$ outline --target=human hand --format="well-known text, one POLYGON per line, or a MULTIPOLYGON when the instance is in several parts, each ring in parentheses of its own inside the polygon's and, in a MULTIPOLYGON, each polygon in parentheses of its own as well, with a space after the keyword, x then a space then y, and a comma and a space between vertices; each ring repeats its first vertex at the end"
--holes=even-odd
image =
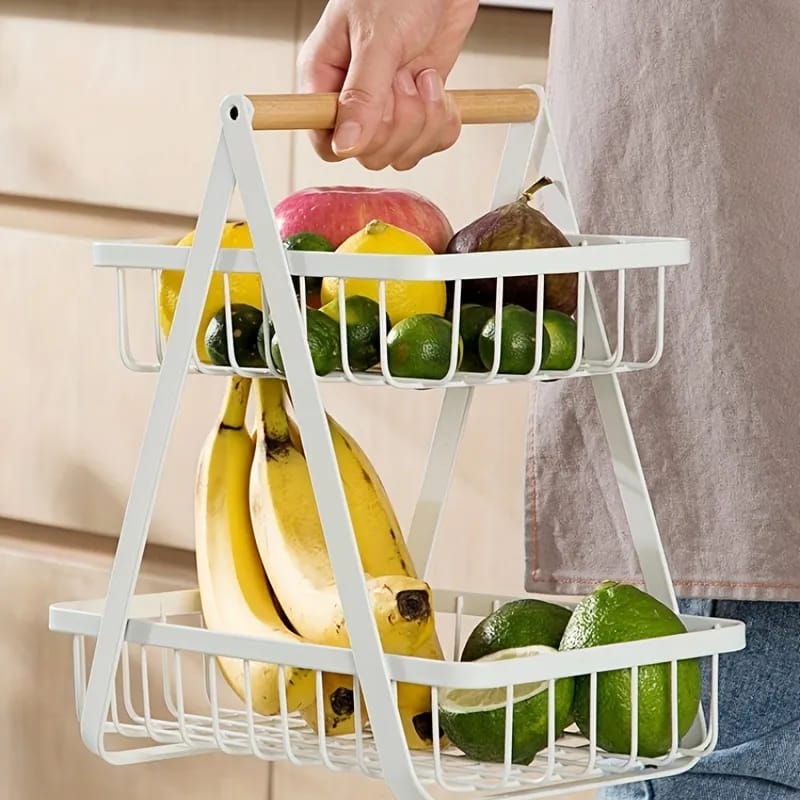
POLYGON ((328 162, 353 157, 368 169, 378 170, 390 165, 397 170, 411 169, 425 156, 449 148, 459 136, 461 123, 456 106, 443 88, 477 12, 477 0, 329 0, 320 20, 304 44, 298 60, 303 92, 339 92, 336 130, 311 132, 312 142, 318 154, 328 162))

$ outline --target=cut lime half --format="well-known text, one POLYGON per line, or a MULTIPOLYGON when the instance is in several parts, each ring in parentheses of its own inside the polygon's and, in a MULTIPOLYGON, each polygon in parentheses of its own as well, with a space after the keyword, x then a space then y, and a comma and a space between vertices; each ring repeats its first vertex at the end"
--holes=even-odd
MULTIPOLYGON (((507 687, 479 689, 446 689, 440 692, 439 709, 441 725, 452 743, 471 758, 481 761, 503 762, 505 753, 505 727, 507 687)), ((548 681, 537 681, 514 685, 511 754, 511 762, 517 764, 529 764, 538 752, 546 747, 548 742, 548 681)), ((574 686, 573 678, 563 678, 555 682, 555 736, 560 736, 570 720, 574 686)), ((498 651, 478 659, 473 664, 557 653, 555 648, 544 646, 531 646, 498 651)))
MULTIPOLYGON (((439 706, 451 713, 468 713, 476 711, 489 711, 505 707, 507 695, 507 686, 481 689, 447 689, 440 693, 439 706)), ((558 652, 555 648, 543 646, 530 646, 499 651, 478 659, 481 663, 527 657, 558 652)), ((547 681, 513 685, 514 704, 527 699, 547 690, 547 681)))

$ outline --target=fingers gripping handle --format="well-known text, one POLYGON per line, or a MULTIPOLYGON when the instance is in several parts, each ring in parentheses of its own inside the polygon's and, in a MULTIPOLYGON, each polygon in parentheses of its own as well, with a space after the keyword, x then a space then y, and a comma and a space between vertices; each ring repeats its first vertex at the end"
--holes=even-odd
MULTIPOLYGON (((254 130, 326 130, 335 128, 338 94, 334 93, 301 94, 246 95, 253 106, 252 126, 254 130)), ((535 92, 529 89, 489 89, 485 90, 449 90, 448 94, 452 97, 458 107, 463 124, 502 124, 533 121, 539 112, 539 101, 535 92)))

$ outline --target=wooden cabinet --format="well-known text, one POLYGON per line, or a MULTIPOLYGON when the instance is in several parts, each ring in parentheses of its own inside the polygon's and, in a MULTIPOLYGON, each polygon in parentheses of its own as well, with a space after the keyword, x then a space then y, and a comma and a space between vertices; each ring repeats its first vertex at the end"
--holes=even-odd
MULTIPOLYGON (((66 2, 55 0, 35 14, 0 17, 0 28, 11 45, 0 54, 0 67, 20 80, 5 83, 7 107, 19 109, 0 124, 0 153, 9 167, 0 178, 0 224, 0 254, 5 265, 5 290, 0 296, 0 319, 15 336, 15 390, 4 395, 0 434, 16 457, 0 466, 0 515, 116 536, 155 384, 155 376, 130 374, 117 357, 114 272, 91 269, 91 238, 141 235, 144 229, 175 237, 193 226, 217 132, 215 113, 221 95, 232 90, 292 91, 295 50, 321 12, 322 0, 303 0, 298 6, 240 1, 225 5, 203 1, 157 4, 66 2), (129 210, 120 218, 120 209, 145 209, 140 221, 129 210), (66 69, 69 81, 47 80, 66 69)), ((498 587, 521 586, 523 563, 521 542, 526 386, 479 392, 454 483, 441 547, 469 542, 470 560, 436 573, 436 579, 449 584, 475 575, 498 587), (488 534, 508 542, 510 556, 499 561, 488 534)), ((303 185, 333 182, 409 185, 436 199, 458 226, 487 208, 504 137, 503 126, 466 127, 456 148, 431 158, 412 173, 369 173, 353 163, 327 165, 314 156, 304 133, 259 135, 264 167, 276 196, 303 185)), ((377 462, 406 525, 415 499, 441 395, 325 386, 325 398, 377 462)), ((483 8, 452 77, 453 86, 506 86, 544 80, 549 15, 483 8)), ((220 398, 219 383, 190 376, 169 451, 151 533, 152 541, 189 549, 192 545, 191 498, 196 457, 220 398)), ((134 344, 153 331, 148 283, 135 281, 134 344)))
MULTIPOLYGON (((201 201, 217 137, 217 108, 224 95, 233 92, 291 92, 295 53, 295 3, 197 0, 93 2, 89 0, 31 0, 22 11, 1 11, 0 93, 5 111, 0 127, 0 157, 4 165, 0 182, 1 193, 195 215, 201 201)), ((290 175, 290 134, 274 133, 260 142, 260 155, 278 192, 288 191, 290 175)))
MULTIPOLYGON (((73 700, 71 637, 49 633, 47 626, 48 605, 59 600, 101 597, 105 591, 112 553, 112 542, 83 534, 74 534, 19 523, 1 522, 0 527, 0 583, 4 591, 3 624, 0 630, 0 661, 3 665, 0 730, 0 799, 5 800, 39 800, 44 797, 65 800, 140 800, 144 797, 172 797, 184 800, 216 800, 225 796, 268 800, 269 766, 255 759, 237 761, 234 767, 224 756, 209 756, 114 768, 88 752, 81 742, 73 700)), ((139 591, 163 591, 185 587, 193 582, 192 557, 187 553, 159 550, 145 560, 139 591)))

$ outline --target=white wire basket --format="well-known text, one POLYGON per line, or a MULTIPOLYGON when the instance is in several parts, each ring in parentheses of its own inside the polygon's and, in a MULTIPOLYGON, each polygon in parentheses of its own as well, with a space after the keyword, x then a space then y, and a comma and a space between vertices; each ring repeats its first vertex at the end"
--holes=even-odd
MULTIPOLYGON (((342 367, 319 377, 319 381, 411 389, 481 385, 536 380, 551 380, 649 369, 658 363, 664 351, 665 268, 688 263, 689 247, 687 240, 626 236, 567 234, 572 247, 422 256, 370 256, 290 250, 287 254, 290 273, 299 279, 299 296, 306 296, 306 278, 362 278, 378 280, 379 311, 379 365, 360 372, 350 367, 346 319, 341 315, 339 344, 342 367), (538 345, 532 369, 519 375, 501 371, 499 347, 489 368, 480 372, 459 371, 458 362, 462 288, 466 280, 497 278, 495 298, 496 341, 503 336, 504 279, 518 277, 577 273, 577 306, 573 316, 577 325, 577 345, 574 361, 567 369, 543 369, 544 281, 538 279, 535 315, 535 339, 538 345), (387 355, 386 280, 401 281, 445 280, 453 286, 451 355, 448 370, 440 379, 403 378, 392 374, 387 355), (611 345, 607 356, 594 355, 585 351, 587 324, 598 324, 599 315, 588 319, 587 308, 598 299, 585 278, 600 275, 614 296, 613 326, 604 325, 603 336, 611 345), (647 273, 648 295, 633 314, 648 321, 633 339, 626 330, 629 306, 627 272, 647 273), (635 357, 633 344, 646 357, 635 357)), ((161 368, 166 341, 158 320, 158 278, 163 270, 185 270, 190 248, 163 242, 102 242, 94 245, 94 266, 115 269, 118 307, 118 344, 123 363, 134 372, 156 372, 161 368), (138 278, 133 293, 128 286, 138 278), (147 274, 131 276, 132 270, 147 274)), ((220 249, 213 268, 223 276, 228 366, 213 365, 193 348, 189 372, 217 375, 237 374, 253 378, 279 376, 270 349, 273 337, 269 299, 261 287, 266 341, 264 367, 248 367, 238 364, 232 336, 230 273, 258 273, 253 249, 220 249)), ((338 281, 338 301, 345 307, 345 281, 338 281)), ((307 306, 301 303, 304 340, 307 336, 307 306)))
MULTIPOLYGON (((453 92, 465 123, 492 122, 510 125, 491 208, 518 198, 533 173, 552 179, 546 214, 566 235, 571 246, 536 250, 406 257, 287 251, 281 240, 253 140, 254 130, 331 127, 337 110, 335 95, 231 96, 222 102, 220 136, 192 246, 150 241, 99 242, 94 247, 94 265, 117 270, 120 357, 128 368, 159 375, 105 599, 50 606, 50 629, 74 636, 75 708, 86 748, 113 764, 127 764, 217 751, 357 772, 385 781, 398 800, 430 799, 433 788, 490 797, 534 797, 670 775, 689 769, 716 746, 718 717, 718 658, 745 646, 745 627, 739 621, 682 616, 687 633, 496 662, 464 663, 457 659, 470 625, 510 599, 476 595, 465 589, 434 592, 436 628, 452 655, 445 660, 384 654, 368 598, 364 575, 320 393, 324 380, 414 390, 443 388, 443 401, 406 544, 421 578, 427 575, 462 432, 476 385, 571 378, 591 380, 646 591, 676 612, 679 608, 619 383, 619 374, 654 367, 669 341, 664 325, 665 269, 689 263, 689 242, 679 238, 580 233, 541 86, 513 90, 453 92), (351 646, 335 647, 236 635, 203 628, 198 591, 134 595, 158 482, 187 373, 285 379, 291 396, 351 646), (537 275, 536 352, 532 368, 523 374, 501 373, 498 347, 491 367, 482 373, 460 372, 456 358, 463 282, 480 277, 496 278, 495 313, 501 327, 504 279, 521 275, 537 275), (344 314, 339 324, 342 369, 317 376, 306 339, 307 311, 297 298, 292 276, 298 277, 300 298, 310 277, 367 277, 380 281, 380 365, 361 373, 350 368, 344 314), (387 367, 386 279, 450 281, 453 313, 449 370, 437 380, 400 378, 387 367), (475 762, 434 735, 429 749, 409 748, 397 705, 399 686, 421 686, 429 700, 431 732, 439 730, 439 694, 448 689, 506 689, 503 761, 475 762), (632 698, 636 696, 640 666, 670 664, 670 745, 659 757, 645 757, 637 751, 637 703, 631 703, 630 747, 614 753, 601 748, 597 736, 597 677, 608 670, 628 671, 632 698), (262 368, 238 365, 232 339, 230 274, 249 271, 260 275, 265 332, 273 328, 280 341, 285 374, 278 372, 267 347, 262 368), (577 354, 564 370, 542 370, 541 340, 545 275, 577 274, 577 354), (514 687, 540 682, 547 686, 548 742, 529 765, 512 764, 514 687), (279 665, 280 710, 274 715, 257 714, 248 681, 243 699, 229 692, 217 666, 219 657, 240 660, 246 675, 252 663, 279 665), (195 343, 209 282, 215 270, 223 275, 229 366, 215 366, 200 359, 195 343), (590 728, 587 735, 555 732, 556 681, 570 676, 589 682, 590 728), (352 676, 353 729, 345 735, 325 735, 323 673, 352 676), (687 658, 705 662, 706 692, 690 731, 678 737, 678 664, 687 658), (315 671, 317 722, 290 710, 282 680, 290 667, 315 671), (632 310, 646 325, 648 342, 630 349, 626 322, 631 312, 627 275, 652 274, 652 291, 645 310, 632 310), (233 191, 238 184, 253 240, 253 249, 221 250, 220 241, 233 191), (161 269, 185 271, 168 340, 159 325, 157 289, 161 269), (595 281, 601 277, 612 307, 606 324, 595 281)), ((344 282, 339 280, 339 303, 344 302, 344 282)))
MULTIPOLYGON (((514 598, 441 591, 435 593, 438 631, 449 633, 451 658, 441 661, 390 655, 385 658, 393 692, 401 681, 430 687, 433 730, 438 726, 438 699, 441 689, 507 687, 510 705, 514 686, 545 681, 551 706, 547 745, 528 766, 511 763, 514 714, 508 714, 503 762, 476 762, 435 737, 430 751, 409 751, 413 772, 420 785, 437 785, 454 793, 546 795, 682 772, 714 749, 718 731, 718 655, 743 647, 743 625, 736 621, 682 615, 688 633, 649 639, 646 649, 632 642, 491 663, 461 663, 457 660, 473 623, 514 598), (638 667, 656 663, 670 663, 672 740, 666 753, 653 759, 637 753, 637 703, 631 702, 631 749, 617 753, 601 750, 596 739, 597 676, 607 670, 629 670, 631 699, 638 693, 638 667), (681 743, 677 735, 678 693, 677 662, 689 658, 705 660, 707 683, 703 712, 708 724, 692 731, 681 743), (554 685, 557 679, 587 675, 590 682, 590 732, 586 737, 571 729, 557 737, 553 724, 554 685)), ((135 596, 104 731, 109 749, 100 754, 119 763, 139 761, 141 751, 129 748, 131 739, 156 742, 152 757, 170 757, 215 751, 364 774, 379 779, 386 778, 369 722, 362 714, 360 682, 354 679, 354 731, 344 736, 326 736, 321 718, 315 731, 298 713, 288 713, 284 685, 281 714, 266 717, 254 712, 251 695, 242 702, 230 693, 217 668, 215 654, 242 659, 242 669, 249 675, 250 662, 271 661, 315 670, 318 711, 322 713, 322 672, 358 675, 351 650, 307 644, 276 644, 203 629, 198 592, 190 590, 135 596), (187 700, 187 683, 201 681, 204 689, 187 700)), ((79 719, 86 699, 87 641, 97 636, 103 609, 102 601, 59 604, 51 610, 51 629, 73 634, 76 709, 79 719)))

